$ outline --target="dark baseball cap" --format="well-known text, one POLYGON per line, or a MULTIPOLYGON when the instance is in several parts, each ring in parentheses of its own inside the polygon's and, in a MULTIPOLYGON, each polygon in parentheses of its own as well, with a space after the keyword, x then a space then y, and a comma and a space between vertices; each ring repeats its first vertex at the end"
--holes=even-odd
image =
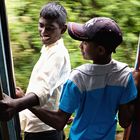
POLYGON ((112 52, 115 52, 116 47, 121 44, 122 40, 122 33, 119 27, 115 21, 109 18, 105 17, 96 17, 91 19, 84 24, 77 23, 73 22, 69 22, 68 25, 68 32, 71 37, 76 40, 83 41, 92 41, 98 43, 100 45, 102 45, 112 52))

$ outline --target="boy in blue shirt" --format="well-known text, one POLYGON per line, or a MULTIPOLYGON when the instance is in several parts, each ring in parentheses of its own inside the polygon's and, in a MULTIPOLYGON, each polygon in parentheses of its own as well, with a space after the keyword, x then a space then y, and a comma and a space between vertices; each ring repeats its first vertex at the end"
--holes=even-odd
POLYGON ((80 48, 84 59, 91 60, 93 61, 93 64, 85 64, 74 69, 71 73, 68 79, 63 88, 62 94, 58 111, 49 111, 47 107, 43 107, 39 108, 35 107, 30 109, 35 115, 47 124, 57 129, 58 130, 62 130, 65 125, 72 114, 75 112, 75 117, 72 125, 70 130, 69 139, 72 140, 115 140, 115 134, 117 121, 116 116, 118 112, 119 122, 121 126, 125 128, 129 126, 133 118, 134 106, 134 101, 137 95, 136 89, 132 75, 131 70, 126 64, 112 59, 111 55, 122 42, 122 34, 120 29, 115 21, 109 18, 103 17, 97 17, 93 18, 84 24, 74 23, 68 23, 68 29, 69 35, 74 39, 81 41, 80 48))

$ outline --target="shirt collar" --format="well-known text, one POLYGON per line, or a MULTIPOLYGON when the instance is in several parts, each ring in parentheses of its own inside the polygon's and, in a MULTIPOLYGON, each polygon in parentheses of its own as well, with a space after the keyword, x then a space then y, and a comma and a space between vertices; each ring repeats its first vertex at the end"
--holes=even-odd
POLYGON ((127 64, 119 62, 113 59, 109 62, 110 63, 104 65, 94 64, 85 64, 75 69, 78 69, 84 73, 88 74, 89 75, 102 75, 112 72, 116 72, 120 71, 126 67, 127 67, 127 64))

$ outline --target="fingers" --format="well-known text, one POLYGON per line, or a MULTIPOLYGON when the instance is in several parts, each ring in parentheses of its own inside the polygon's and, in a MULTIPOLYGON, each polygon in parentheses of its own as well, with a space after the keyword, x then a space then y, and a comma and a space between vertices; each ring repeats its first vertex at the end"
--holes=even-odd
POLYGON ((3 99, 2 101, 1 99, 0 104, 0 114, 8 108, 8 106, 3 99))
POLYGON ((0 100, 0 121, 7 121, 11 119, 12 117, 12 115, 10 105, 10 101, 13 99, 4 93, 3 94, 3 98, 4 99, 0 100))
POLYGON ((7 100, 12 98, 11 97, 4 93, 3 94, 3 100, 7 100))
POLYGON ((16 90, 22 91, 23 90, 19 87, 16 87, 16 90))
POLYGON ((20 87, 16 87, 16 98, 20 98, 24 96, 24 92, 23 91, 20 87))
POLYGON ((73 122, 74 118, 74 117, 71 116, 68 121, 67 124, 69 125, 73 122))
POLYGON ((135 70, 133 69, 132 71, 133 77, 135 81, 136 86, 137 85, 140 84, 140 71, 139 70, 135 70))

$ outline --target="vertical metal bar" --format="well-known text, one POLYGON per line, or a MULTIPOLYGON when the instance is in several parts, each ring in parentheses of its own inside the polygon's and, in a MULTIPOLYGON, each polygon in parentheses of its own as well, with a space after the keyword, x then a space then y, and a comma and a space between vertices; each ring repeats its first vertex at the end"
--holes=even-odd
MULTIPOLYGON (((2 138, 4 140, 11 140, 9 138, 9 134, 8 129, 7 122, 1 122, 1 126, 2 138)), ((4 99, 3 98, 2 96, 3 90, 2 90, 1 77, 0 79, 0 100, 4 99)))
MULTIPOLYGON (((1 89, 7 94, 13 98, 15 98, 15 83, 13 73, 13 65, 12 61, 10 45, 9 36, 7 20, 6 11, 5 2, 4 0, 0 0, 0 68, 1 84, 1 89)), ((7 122, 8 127, 7 130, 8 131, 6 135, 9 135, 9 139, 12 140, 21 140, 20 129, 19 117, 17 113, 9 122, 7 122)), ((2 122, 1 125, 1 127, 6 125, 2 122)), ((2 131, 5 131, 6 129, 7 128, 3 129, 2 127, 2 131)), ((5 140, 9 140, 7 139, 2 139, 5 140)), ((4 135, 3 133, 2 136, 4 135)))
POLYGON ((134 66, 135 70, 140 70, 140 33, 139 35, 138 44, 136 57, 135 62, 135 68, 134 66))

